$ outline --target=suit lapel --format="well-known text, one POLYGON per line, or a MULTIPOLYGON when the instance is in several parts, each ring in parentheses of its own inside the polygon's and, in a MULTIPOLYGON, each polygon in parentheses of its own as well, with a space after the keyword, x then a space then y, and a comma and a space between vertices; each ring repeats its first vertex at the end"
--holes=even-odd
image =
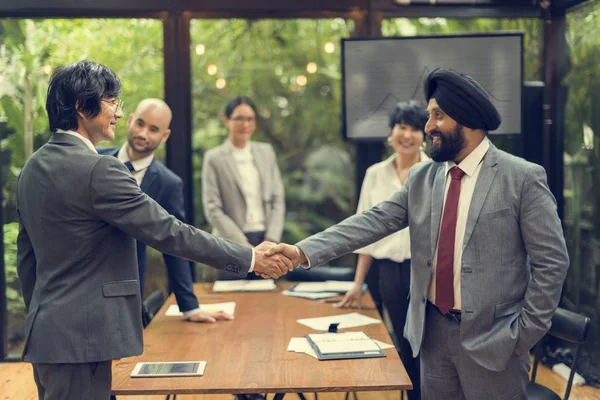
POLYGON ((490 146, 481 166, 481 168, 474 190, 468 213, 463 242, 463 249, 466 247, 471 236, 478 218, 489 192, 497 172, 496 166, 497 164, 497 158, 496 149, 490 142, 490 146))
POLYGON ((433 259, 438 239, 441 220, 442 211, 444 200, 446 181, 445 164, 441 163, 438 168, 434 181, 431 206, 431 222, 430 220, 431 228, 431 258, 433 259))
POLYGON ((140 186, 141 190, 145 193, 148 194, 151 188, 157 177, 158 173, 156 165, 156 161, 157 160, 153 159, 146 172, 140 186))
POLYGON ((241 193, 243 198, 245 199, 241 179, 236 163, 235 158, 234 160, 232 149, 226 144, 223 148, 223 155, 222 159, 225 164, 225 168, 229 170, 230 174, 232 175, 237 186, 241 193))
POLYGON ((251 152, 253 156, 254 164, 257 169, 259 176, 262 194, 263 194, 262 198, 266 197, 266 186, 268 181, 267 178, 267 167, 263 161, 265 161, 261 157, 260 153, 259 148, 252 143, 248 143, 251 147, 251 152))

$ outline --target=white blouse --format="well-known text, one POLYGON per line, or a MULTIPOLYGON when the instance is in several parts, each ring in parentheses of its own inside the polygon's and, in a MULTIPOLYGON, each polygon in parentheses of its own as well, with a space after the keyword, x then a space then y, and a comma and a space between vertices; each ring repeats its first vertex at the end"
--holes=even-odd
MULTIPOLYGON (((388 199, 403 186, 396 172, 394 164, 395 153, 385 160, 371 166, 367 171, 362 186, 357 209, 357 214, 371 208, 377 204, 388 199)), ((405 228, 380 240, 377 242, 355 251, 355 253, 369 255, 377 259, 390 259, 395 262, 402 262, 411 258, 409 228, 405 228)), ((429 157, 422 151, 420 157, 420 162, 428 161, 429 157)))

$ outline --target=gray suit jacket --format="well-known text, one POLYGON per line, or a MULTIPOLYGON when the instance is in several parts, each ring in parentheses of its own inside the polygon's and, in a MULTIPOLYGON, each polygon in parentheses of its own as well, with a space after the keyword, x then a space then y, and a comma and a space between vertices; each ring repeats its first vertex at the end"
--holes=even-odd
POLYGON ((25 164, 17 184, 17 210, 20 224, 17 267, 27 311, 27 329, 23 359, 37 363, 79 363, 103 361, 142 354, 141 300, 134 238, 155 247, 161 252, 207 264, 246 277, 253 256, 251 250, 239 244, 219 239, 183 223, 173 217, 143 192, 125 166, 114 157, 98 155, 76 136, 56 132, 25 164))
MULTIPOLYGON (((202 196, 204 211, 207 220, 213 228, 213 234, 242 243, 248 241, 242 229, 246 221, 246 202, 242 188, 241 179, 232 152, 232 146, 228 141, 223 144, 206 152, 204 158, 202 174, 202 196)), ((251 150, 259 174, 264 207, 266 231, 265 238, 280 242, 284 225, 285 203, 284 189, 274 150, 270 144, 258 142, 250 142, 251 150)))
MULTIPOLYGON (((499 150, 491 144, 482 165, 468 213, 463 250, 461 272, 461 298, 462 304, 461 345, 477 363, 491 370, 504 370, 516 348, 521 353, 529 350, 549 329, 551 318, 557 306, 569 263, 564 237, 556 209, 555 200, 548 188, 544 168, 499 150)), ((376 241, 410 225, 411 250, 412 260, 410 302, 404 335, 411 344, 414 355, 418 354, 423 340, 426 303, 432 276, 432 262, 437 243, 442 213, 446 178, 444 164, 431 162, 416 165, 412 168, 406 185, 390 199, 359 215, 353 216, 321 233, 302 241, 298 245, 307 255, 313 267, 376 241)))

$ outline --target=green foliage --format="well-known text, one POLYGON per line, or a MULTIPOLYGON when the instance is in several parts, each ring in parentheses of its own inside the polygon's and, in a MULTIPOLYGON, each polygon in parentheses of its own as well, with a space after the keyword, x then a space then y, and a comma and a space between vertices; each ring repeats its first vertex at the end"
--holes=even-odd
POLYGON ((20 286, 17 273, 17 248, 16 244, 18 232, 18 223, 9 223, 4 225, 4 252, 6 284, 7 311, 14 316, 22 317, 25 313, 25 306, 21 294, 20 286))
MULTIPOLYGON (((33 136, 33 151, 44 144, 49 138, 47 115, 45 110, 46 92, 50 74, 58 66, 86 59, 90 59, 104 64, 115 71, 122 80, 122 95, 125 105, 125 118, 138 102, 147 97, 163 97, 163 79, 162 24, 160 20, 140 19, 63 19, 29 20, 6 19, 0 21, 0 120, 6 120, 9 127, 15 129, 16 133, 3 141, 2 147, 12 150, 11 171, 3 188, 7 220, 14 220, 14 189, 17 177, 28 153, 25 145, 28 134, 33 136), (25 116, 32 121, 31 133, 26 132, 25 116), (31 104, 31 113, 26 114, 25 105, 28 100, 31 104), (32 88, 26 91, 27 84, 32 88)), ((126 123, 122 120, 117 129, 115 144, 123 143, 126 133, 126 123)), ((158 156, 162 157, 162 149, 158 156)))
POLYGON ((276 150, 285 185, 287 214, 284 240, 293 242, 328 227, 354 212, 354 178, 351 146, 341 140, 341 78, 339 44, 341 38, 348 37, 352 29, 350 22, 338 18, 325 20, 193 20, 191 24, 191 41, 193 89, 193 141, 196 199, 195 209, 197 225, 205 226, 200 198, 202 157, 205 151, 221 143, 228 133, 221 123, 226 103, 236 95, 249 95, 259 107, 260 120, 255 139, 270 142, 276 150), (330 41, 335 44, 335 52, 329 53, 324 52, 324 44, 330 41), (317 64, 316 73, 307 73, 307 65, 310 61, 317 64), (217 74, 208 74, 208 65, 217 65, 217 74), (322 160, 315 167, 311 167, 311 160, 317 156, 322 160), (216 85, 218 79, 224 79, 226 83, 220 90, 216 85), (306 77, 307 83, 301 86, 302 77, 306 77), (331 156, 322 157, 323 150, 331 156), (195 50, 202 46, 203 52, 195 50))

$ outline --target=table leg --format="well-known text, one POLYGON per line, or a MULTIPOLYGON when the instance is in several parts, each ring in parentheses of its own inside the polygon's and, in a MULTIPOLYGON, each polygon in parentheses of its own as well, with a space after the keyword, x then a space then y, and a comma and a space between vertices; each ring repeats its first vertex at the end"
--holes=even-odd
POLYGON ((282 400, 284 398, 285 394, 286 393, 278 393, 274 396, 273 400, 282 400))

